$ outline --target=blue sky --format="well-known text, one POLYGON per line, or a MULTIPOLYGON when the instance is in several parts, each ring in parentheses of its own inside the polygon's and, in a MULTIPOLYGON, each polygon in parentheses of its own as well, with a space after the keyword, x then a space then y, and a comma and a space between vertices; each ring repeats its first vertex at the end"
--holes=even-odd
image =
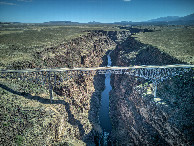
POLYGON ((194 13, 194 0, 0 0, 0 21, 5 22, 26 22, 31 23, 35 22, 60 21, 88 22, 92 21, 103 22, 133 21, 137 22, 149 20, 155 18, 169 16, 184 16, 189 14, 194 13))

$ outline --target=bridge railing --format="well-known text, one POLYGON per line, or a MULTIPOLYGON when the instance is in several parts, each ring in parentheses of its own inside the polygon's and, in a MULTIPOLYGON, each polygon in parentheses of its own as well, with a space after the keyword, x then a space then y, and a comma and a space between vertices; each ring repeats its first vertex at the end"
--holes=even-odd
POLYGON ((66 68, 44 69, 35 69, 13 70, 0 70, 0 77, 3 78, 12 79, 16 79, 26 81, 32 81, 36 83, 44 85, 47 84, 47 85, 49 89, 50 97, 50 101, 52 102, 53 95, 52 94, 53 89, 56 85, 68 80, 68 79, 72 78, 76 75, 80 75, 85 76, 101 74, 112 74, 127 75, 134 76, 146 79, 146 80, 150 80, 154 85, 154 97, 156 97, 157 85, 158 83, 177 75, 184 74, 184 73, 190 71, 193 67, 194 69, 194 65, 182 65, 178 64, 176 65, 167 65, 163 66, 147 65, 136 66, 122 67, 109 67, 111 66, 105 67, 83 68, 66 68))
POLYGON ((89 71, 106 70, 119 70, 136 69, 152 69, 169 68, 194 68, 194 65, 186 65, 180 64, 177 64, 173 65, 165 65, 161 66, 155 65, 146 65, 136 66, 120 67, 113 66, 101 67, 84 68, 57 68, 51 69, 53 68, 45 69, 32 69, 16 70, 0 70, 0 73, 9 73, 14 72, 12 73, 16 72, 18 73, 35 72, 41 72, 45 71, 50 72, 48 71, 53 72, 70 71, 89 71))

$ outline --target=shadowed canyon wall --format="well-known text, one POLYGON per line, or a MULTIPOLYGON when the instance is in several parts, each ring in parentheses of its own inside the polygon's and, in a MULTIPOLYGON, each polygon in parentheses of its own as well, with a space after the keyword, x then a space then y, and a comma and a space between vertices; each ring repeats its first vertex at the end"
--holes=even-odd
MULTIPOLYGON (((193 95, 193 69, 190 72, 183 75, 174 77, 159 83, 157 93, 157 98, 154 98, 153 87, 153 83, 140 77, 125 75, 112 75, 111 82, 112 88, 110 99, 110 114, 112 122, 113 131, 111 133, 111 137, 114 145, 192 145, 193 138, 192 137, 193 133, 192 129, 193 121, 192 111, 193 111, 192 105, 193 95)), ((128 37, 127 40, 116 48, 111 55, 113 62, 113 66, 147 65, 156 65, 179 64, 183 63, 151 46, 137 41, 132 37, 128 37)))

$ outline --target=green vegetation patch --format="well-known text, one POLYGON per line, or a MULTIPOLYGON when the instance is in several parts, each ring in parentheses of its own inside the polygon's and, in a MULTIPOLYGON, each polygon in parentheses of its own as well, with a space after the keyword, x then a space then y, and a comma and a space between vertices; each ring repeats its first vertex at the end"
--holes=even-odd
POLYGON ((157 31, 151 32, 139 33, 133 36, 138 40, 142 42, 142 43, 149 44, 156 47, 162 51, 174 57, 183 62, 191 64, 194 64, 194 27, 173 26, 165 27, 156 27, 156 29, 153 25, 152 27, 148 27, 150 28, 157 31))
POLYGON ((87 32, 83 32, 83 28, 75 27, 45 27, 39 26, 27 27, 27 26, 23 28, 23 31, 20 30, 20 33, 18 33, 18 30, 2 30, 0 31, 4 33, 2 34, 1 32, 0 43, 0 59, 1 57, 0 64, 1 68, 5 68, 10 65, 8 64, 12 64, 15 62, 24 61, 35 62, 34 54, 35 52, 39 52, 45 48, 50 47, 56 46, 71 39, 79 36, 86 33, 87 32))
POLYGON ((31 62, 31 65, 25 65, 30 67, 33 66, 33 63, 38 64, 40 63, 40 59, 39 61, 37 57, 37 52, 41 52, 42 51, 46 48, 50 48, 59 46, 59 45, 69 41, 82 35, 86 35, 88 32, 88 30, 100 30, 111 31, 115 30, 119 31, 119 29, 113 26, 104 25, 100 26, 96 25, 92 26, 88 25, 78 26, 55 26, 33 25, 13 25, 15 26, 10 25, 4 26, 4 25, 0 27, 0 59, 1 57, 0 64, 0 69, 12 68, 13 64, 30 64, 31 62))

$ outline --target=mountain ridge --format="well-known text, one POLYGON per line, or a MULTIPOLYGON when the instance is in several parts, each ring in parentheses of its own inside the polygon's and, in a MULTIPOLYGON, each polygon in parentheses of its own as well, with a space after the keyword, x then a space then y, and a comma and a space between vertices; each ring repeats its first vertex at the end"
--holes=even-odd
POLYGON ((166 17, 161 17, 154 19, 149 20, 146 22, 155 22, 168 21, 174 21, 179 19, 182 17, 176 16, 168 16, 166 17))
POLYGON ((167 22, 172 21, 170 22, 175 21, 194 21, 194 13, 181 17, 177 16, 171 16, 161 17, 153 19, 146 21, 144 22, 167 22))

